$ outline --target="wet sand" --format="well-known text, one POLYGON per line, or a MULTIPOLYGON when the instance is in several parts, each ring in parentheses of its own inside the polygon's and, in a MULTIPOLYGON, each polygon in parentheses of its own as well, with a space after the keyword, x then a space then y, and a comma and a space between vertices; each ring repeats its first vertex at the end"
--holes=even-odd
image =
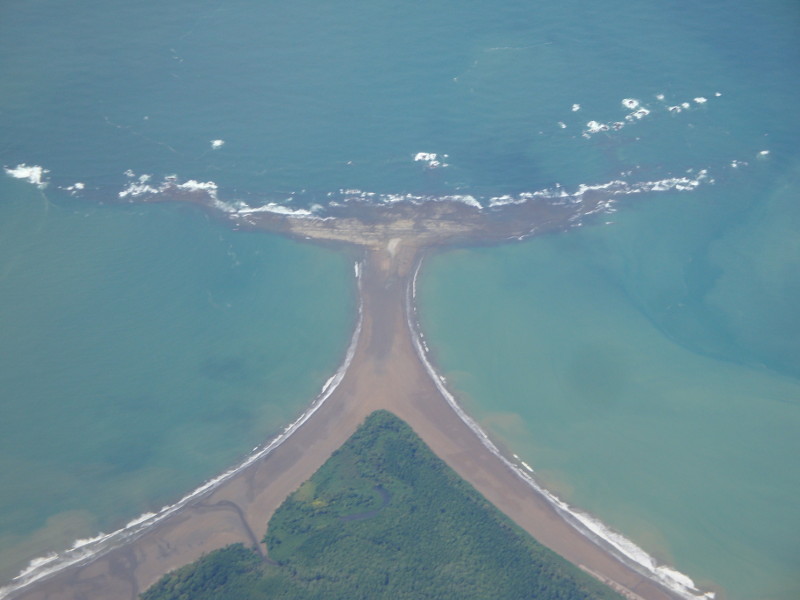
POLYGON ((361 266, 362 327, 351 363, 339 385, 322 406, 279 447, 206 494, 194 500, 135 539, 83 565, 75 565, 11 594, 10 598, 30 600, 134 600, 165 573, 199 558, 202 554, 238 541, 266 552, 261 540, 271 515, 291 492, 310 477, 374 409, 387 409, 406 421, 434 452, 497 507, 539 541, 633 599, 664 600, 675 597, 664 588, 633 571, 566 523, 545 499, 484 446, 474 432, 459 418, 438 390, 416 352, 406 314, 407 291, 422 252, 413 236, 363 244, 364 257, 361 266))

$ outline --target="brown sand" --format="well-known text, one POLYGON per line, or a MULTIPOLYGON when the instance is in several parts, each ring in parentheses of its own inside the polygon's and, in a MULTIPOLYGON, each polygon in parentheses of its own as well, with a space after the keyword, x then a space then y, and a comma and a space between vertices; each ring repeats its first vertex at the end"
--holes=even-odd
POLYGON ((27 600, 133 600, 166 572, 195 560, 205 553, 234 542, 258 546, 271 516, 287 496, 314 473, 374 409, 387 409, 408 423, 431 449, 459 474, 533 537, 632 599, 663 600, 674 598, 666 590, 631 570, 565 522, 548 503, 481 443, 441 396, 416 353, 406 318, 406 292, 420 253, 413 237, 368 244, 362 270, 363 326, 351 365, 337 389, 310 419, 274 451, 147 531, 139 538, 83 565, 70 567, 11 596, 27 600))

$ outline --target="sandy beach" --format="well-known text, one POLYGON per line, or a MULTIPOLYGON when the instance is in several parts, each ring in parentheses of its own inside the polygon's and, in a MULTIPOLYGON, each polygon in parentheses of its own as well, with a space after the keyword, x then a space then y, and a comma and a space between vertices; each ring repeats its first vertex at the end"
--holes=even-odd
POLYGON ((141 536, 84 564, 76 564, 11 594, 10 598, 30 600, 133 600, 165 573, 186 564, 208 552, 236 541, 265 550, 260 543, 271 515, 291 492, 310 477, 374 409, 387 409, 406 421, 435 453, 509 517, 539 541, 633 599, 662 600, 676 597, 666 589, 634 571, 569 525, 546 500, 491 451, 454 411, 437 387, 415 349, 407 312, 408 290, 423 253, 413 238, 391 238, 388 242, 367 244, 359 266, 362 309, 361 329, 350 364, 338 386, 317 411, 277 448, 145 531, 141 536))

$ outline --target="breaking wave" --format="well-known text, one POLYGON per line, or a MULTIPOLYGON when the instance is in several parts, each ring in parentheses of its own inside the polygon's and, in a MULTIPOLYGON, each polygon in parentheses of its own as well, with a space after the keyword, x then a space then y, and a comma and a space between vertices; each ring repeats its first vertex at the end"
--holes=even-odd
MULTIPOLYGON (((652 114, 659 113, 667 113, 676 114, 706 105, 710 100, 704 96, 697 96, 691 99, 685 99, 672 104, 668 103, 663 92, 655 95, 656 102, 646 104, 642 100, 635 98, 624 98, 619 102, 627 113, 617 120, 591 120, 586 122, 581 133, 582 137, 588 139, 599 133, 619 131, 642 120, 652 114)), ((572 104, 571 112, 577 112, 581 108, 580 104, 572 104)), ((560 129, 565 129, 569 126, 563 121, 558 122, 560 129)), ((722 96, 721 92, 714 92, 715 99, 722 96)))
POLYGON ((43 189, 47 187, 48 183, 45 177, 50 171, 38 165, 29 165, 22 163, 13 168, 4 167, 5 173, 14 178, 27 180, 30 183, 36 185, 39 189, 43 189))
MULTIPOLYGON (((581 184, 571 190, 558 184, 534 191, 483 197, 470 194, 447 194, 443 195, 404 193, 380 193, 351 188, 324 193, 324 199, 313 196, 307 197, 300 194, 291 194, 282 201, 272 200, 260 203, 237 199, 229 200, 220 198, 218 185, 213 181, 181 180, 175 175, 169 175, 158 183, 153 182, 151 175, 138 175, 127 170, 128 183, 116 194, 123 201, 156 201, 177 197, 188 197, 207 205, 234 220, 241 219, 246 222, 247 216, 268 213, 296 218, 331 219, 343 209, 360 205, 391 206, 398 204, 419 205, 430 203, 458 203, 476 211, 496 211, 507 205, 517 205, 541 200, 554 204, 579 204, 590 194, 603 194, 606 198, 592 211, 582 213, 582 217, 597 212, 614 212, 613 205, 619 197, 651 192, 692 191, 704 184, 712 184, 716 181, 709 175, 708 169, 690 169, 682 174, 653 180, 633 181, 617 179, 595 184, 581 184), (292 204, 298 200, 305 201, 308 207, 297 207, 292 204)), ((423 160, 429 160, 436 155, 428 154, 423 160)))
POLYGON ((615 196, 622 196, 650 192, 681 191, 693 191, 703 183, 714 183, 713 179, 709 176, 707 168, 695 172, 691 170, 681 177, 672 177, 651 181, 630 182, 623 180, 614 180, 599 184, 580 184, 572 193, 558 184, 554 187, 532 192, 526 192, 516 195, 504 195, 490 198, 488 206, 495 207, 511 204, 519 204, 537 199, 557 200, 578 202, 589 192, 603 192, 611 198, 615 196))

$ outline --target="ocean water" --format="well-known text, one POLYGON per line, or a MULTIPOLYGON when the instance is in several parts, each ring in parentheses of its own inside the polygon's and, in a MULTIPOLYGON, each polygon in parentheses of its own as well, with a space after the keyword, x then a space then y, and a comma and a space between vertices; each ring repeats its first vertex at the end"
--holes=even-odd
POLYGON ((306 407, 341 361, 353 321, 352 267, 343 256, 284 240, 232 232, 186 207, 159 206, 109 207, 52 202, 31 186, 5 178, 0 181, 0 384, 3 416, 0 422, 0 572, 6 582, 36 557, 69 548, 75 540, 114 530, 142 513, 156 511, 237 462, 255 446, 272 437, 306 407))
POLYGON ((731 598, 793 598, 798 591, 799 518, 794 499, 800 494, 800 474, 795 460, 800 450, 800 382, 790 370, 788 351, 797 351, 797 310, 783 295, 791 280, 760 289, 758 305, 753 309, 753 281, 768 279, 775 259, 742 266, 740 254, 729 249, 733 238, 757 257, 764 240, 744 246, 740 230, 754 215, 729 221, 729 235, 707 240, 707 251, 697 251, 694 236, 664 231, 665 219, 682 219, 690 208, 676 198, 668 198, 619 214, 614 226, 584 229, 501 248, 459 251, 433 259, 418 284, 423 325, 436 362, 465 407, 499 443, 533 468, 540 481, 565 501, 597 517, 641 546, 659 561, 676 567, 702 585, 722 586, 731 598), (769 320, 775 328, 763 330, 758 350, 750 342, 757 319, 769 320), (646 278, 662 273, 657 296, 646 278), (702 267, 705 285, 694 287, 702 267), (646 250, 640 237, 650 235, 646 250), (724 323, 708 324, 710 315, 724 323))
POLYGON ((232 231, 218 215, 187 206, 139 202, 159 198, 164 181, 211 191, 223 202, 278 203, 293 211, 358 197, 471 195, 486 207, 534 194, 580 198, 585 186, 618 191, 615 207, 572 230, 510 246, 454 251, 431 259, 420 277, 420 314, 438 365, 479 421, 561 495, 629 536, 652 554, 733 598, 793 598, 798 592, 797 447, 800 350, 797 121, 800 8, 793 2, 559 2, 350 2, 143 1, 31 2, 13 0, 0 7, 0 160, 8 176, 0 180, 0 335, 3 429, 0 497, 0 578, 6 580, 29 559, 168 503, 243 456, 299 413, 341 361, 355 318, 350 257, 260 234, 232 231))

